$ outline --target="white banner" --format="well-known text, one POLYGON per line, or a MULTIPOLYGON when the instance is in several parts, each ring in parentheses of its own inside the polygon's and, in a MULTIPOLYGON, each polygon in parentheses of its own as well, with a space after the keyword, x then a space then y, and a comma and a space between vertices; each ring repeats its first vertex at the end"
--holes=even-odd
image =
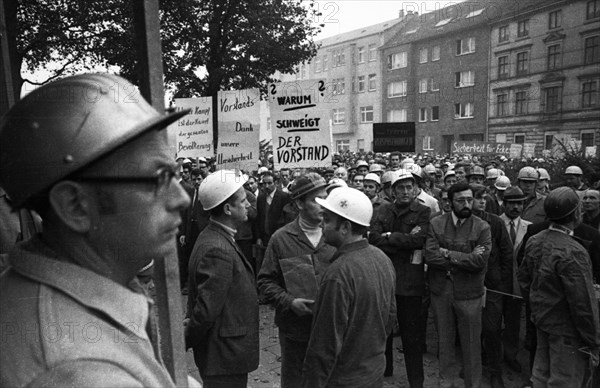
POLYGON ((171 125, 175 128, 176 136, 176 151, 177 157, 191 158, 206 157, 210 157, 214 156, 213 147, 212 148, 213 140, 212 100, 209 96, 199 98, 185 98, 175 99, 176 106, 176 110, 191 109, 190 113, 171 125))
POLYGON ((216 160, 218 169, 233 169, 251 171, 258 169, 260 126, 260 94, 258 89, 247 89, 236 91, 218 91, 218 139, 216 160))
POLYGON ((274 161, 275 169, 279 170, 284 167, 293 168, 303 168, 326 167, 331 166, 331 130, 329 124, 329 113, 325 99, 325 80, 312 80, 274 84, 270 84, 268 91, 273 137, 274 161))

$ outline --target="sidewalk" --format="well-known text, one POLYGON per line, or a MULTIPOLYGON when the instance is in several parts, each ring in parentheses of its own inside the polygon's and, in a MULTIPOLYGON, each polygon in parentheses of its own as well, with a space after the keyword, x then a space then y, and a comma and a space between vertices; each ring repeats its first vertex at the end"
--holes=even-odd
MULTIPOLYGON (((268 305, 260 305, 260 325, 259 329, 260 341, 260 363, 258 369, 250 374, 248 380, 248 387, 255 388, 280 388, 280 348, 278 338, 278 330, 274 323, 274 311, 268 305)), ((424 356, 425 388, 437 388, 437 381, 438 363, 436 355, 437 349, 437 334, 430 314, 427 331, 427 341, 428 351, 424 356)), ((403 354, 397 350, 402 347, 400 337, 394 337, 394 375, 384 379, 384 387, 409 387, 404 366, 403 354)), ((517 374, 504 365, 503 370, 503 377, 506 388, 521 388, 528 378, 526 373, 517 374)), ((190 350, 187 354, 187 362, 189 374, 201 381, 190 350)), ((527 351, 522 350, 519 354, 519 360, 524 371, 528 370, 527 351)), ((484 387, 489 387, 489 383, 484 368, 484 387)), ((456 388, 465 387, 460 385, 456 388)))

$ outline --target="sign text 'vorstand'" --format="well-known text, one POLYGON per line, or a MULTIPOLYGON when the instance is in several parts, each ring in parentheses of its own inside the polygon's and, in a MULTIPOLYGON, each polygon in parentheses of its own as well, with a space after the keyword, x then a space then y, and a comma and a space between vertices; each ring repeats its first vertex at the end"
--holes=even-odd
POLYGON ((273 135, 274 157, 275 168, 280 169, 284 167, 293 168, 304 168, 327 167, 331 165, 331 131, 329 121, 329 111, 327 107, 325 82, 320 80, 294 82, 273 84, 269 85, 268 95, 273 135))

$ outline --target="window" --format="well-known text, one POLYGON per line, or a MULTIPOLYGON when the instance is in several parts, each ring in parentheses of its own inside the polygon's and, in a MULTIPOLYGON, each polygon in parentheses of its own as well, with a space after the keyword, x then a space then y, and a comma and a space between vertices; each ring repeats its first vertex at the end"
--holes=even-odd
POLYGON ((438 61, 440 58, 440 46, 434 46, 432 50, 432 56, 431 61, 438 61))
POLYGON ((357 150, 360 152, 364 152, 365 148, 365 140, 363 139, 357 139, 357 150))
POLYGON ((427 48, 423 48, 419 50, 419 57, 420 63, 426 63, 428 60, 428 52, 427 48))
POLYGON ((509 26, 507 25, 503 26, 500 26, 498 32, 499 32, 498 37, 498 41, 499 43, 506 42, 509 40, 509 26))
POLYGON ((333 86, 333 93, 334 95, 343 94, 345 93, 345 82, 344 78, 338 78, 332 80, 333 86))
POLYGON ((547 69, 550 70, 554 70, 559 68, 560 66, 560 61, 561 49, 560 44, 555 44, 557 45, 552 45, 548 47, 547 52, 548 52, 547 59, 547 69))
POLYGON ((529 57, 528 52, 520 52, 522 53, 517 53, 517 67, 516 71, 517 75, 524 75, 528 73, 529 67, 529 60, 528 62, 529 57))
POLYGON ((462 103, 459 103, 455 104, 455 118, 472 118, 473 116, 473 105, 472 103, 468 103, 464 104, 462 103))
POLYGON ((456 72, 455 75, 455 87, 465 87, 474 86, 475 82, 474 80, 475 76, 474 75, 474 71, 464 71, 462 72, 456 72))
POLYGON ((525 37, 529 35, 529 20, 527 19, 528 20, 523 20, 518 22, 517 27, 517 37, 525 37))
POLYGON ((345 109, 343 108, 336 108, 338 109, 333 109, 333 124, 345 124, 345 109))
POLYGON ((321 58, 317 56, 315 59, 315 72, 318 73, 322 71, 322 65, 321 58))
POLYGON ((423 150, 433 150, 433 148, 431 146, 431 136, 424 136, 423 139, 423 150))
POLYGON ((376 89, 376 74, 369 74, 368 79, 368 83, 369 91, 375 91, 376 89))
POLYGON ((405 80, 403 81, 398 81, 388 84, 388 97, 391 98, 395 97, 406 96, 407 94, 407 81, 405 80))
POLYGON ((307 67, 309 66, 303 65, 301 67, 301 79, 306 79, 307 77, 307 67))
POLYGON ((387 122, 406 122, 407 120, 407 110, 405 109, 401 109, 399 110, 394 110, 388 111, 387 116, 387 122))
POLYGON ((554 136, 554 134, 545 133, 544 138, 544 148, 545 150, 549 150, 553 148, 554 136))
POLYGON ((525 142, 525 136, 527 136, 523 133, 518 133, 514 135, 514 143, 519 144, 524 144, 525 142))
POLYGON ((497 102, 496 107, 496 116, 506 116, 508 113, 508 94, 504 93, 500 94, 497 94, 496 99, 497 102))
POLYGON ((586 15, 586 19, 591 19, 600 17, 600 0, 592 0, 587 2, 586 15))
POLYGON ((508 56, 503 56, 498 58, 498 79, 507 78, 509 75, 508 56))
POLYGON ((337 152, 340 153, 344 152, 349 150, 350 146, 350 141, 348 140, 336 140, 336 144, 337 152))
POLYGON ((365 61, 365 49, 363 45, 362 47, 358 47, 357 51, 357 55, 358 63, 364 63, 365 61))
POLYGON ((428 79, 421 79, 419 82, 419 93, 426 93, 428 90, 428 79))
POLYGON ((365 76, 358 76, 358 92, 364 92, 365 90, 365 76))
POLYGON ((345 55, 342 49, 338 50, 334 50, 333 53, 333 67, 337 67, 344 66, 345 64, 345 55))
POLYGON ((439 121, 439 106, 432 106, 431 109, 431 121, 439 121))
POLYGON ((527 92, 525 91, 519 91, 515 93, 515 114, 525 114, 528 112, 527 105, 527 92))
POLYGON ((495 135, 496 143, 506 143, 507 135, 504 133, 499 133, 495 135))
POLYGON ((598 105, 598 88, 596 80, 589 80, 582 82, 582 108, 587 108, 594 107, 598 105))
POLYGON ((329 56, 325 55, 323 57, 323 69, 324 71, 328 70, 328 57, 329 56))
POLYGON ((544 107, 543 111, 546 113, 555 113, 559 111, 561 107, 562 90, 562 86, 554 86, 552 87, 548 87, 544 89, 544 96, 543 103, 544 107))
POLYGON ((585 39, 584 60, 585 65, 597 63, 600 63, 600 36, 592 36, 594 37, 589 37, 585 39))
POLYGON ((373 106, 366 106, 364 107, 360 107, 360 122, 363 123, 369 123, 373 122, 373 106))
POLYGON ((394 69, 403 68, 407 67, 407 53, 405 52, 402 52, 398 53, 392 54, 388 56, 388 69, 394 69))
POLYGON ((474 37, 470 37, 466 39, 461 39, 456 41, 456 55, 460 55, 467 54, 475 52, 475 39, 474 37))
POLYGON ((583 130, 580 135, 581 145, 581 147, 584 151, 586 147, 591 147, 595 145, 594 136, 594 130, 583 130))
POLYGON ((372 44, 368 46, 369 50, 369 61, 375 61, 377 58, 377 49, 376 44, 372 44))
POLYGON ((561 10, 557 10, 549 13, 548 26, 549 29, 552 29, 560 27, 562 22, 562 15, 561 10))
POLYGON ((426 122, 427 120, 427 108, 419 108, 419 122, 426 122))
POLYGON ((440 90, 440 86, 439 81, 434 78, 432 78, 430 79, 431 91, 438 91, 440 90))

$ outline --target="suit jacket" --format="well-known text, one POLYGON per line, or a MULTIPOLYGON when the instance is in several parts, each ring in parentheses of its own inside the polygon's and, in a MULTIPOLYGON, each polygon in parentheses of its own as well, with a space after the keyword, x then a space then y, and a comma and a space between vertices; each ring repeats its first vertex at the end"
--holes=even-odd
POLYGON ((190 255, 198 236, 204 229, 208 225, 210 217, 210 213, 204 210, 202 204, 196 194, 195 201, 193 191, 192 193, 190 207, 186 214, 185 228, 186 244, 188 255, 190 255))
POLYGON ((257 218, 258 238, 261 238, 264 246, 266 246, 271 236, 276 230, 285 225, 283 210, 284 206, 291 200, 291 196, 276 188, 272 202, 267 211, 267 194, 261 191, 258 198, 257 205, 257 218), (266 221, 268 217, 268 226, 266 221))
POLYGON ((250 203, 250 207, 248 209, 248 219, 237 228, 237 232, 235 238, 236 241, 241 240, 254 240, 254 225, 257 215, 257 199, 251 191, 245 190, 248 202, 250 203))
MULTIPOLYGON (((519 217, 519 218, 515 226, 516 237, 513 246, 513 273, 512 290, 513 294, 517 295, 521 295, 521 292, 517 277, 518 268, 517 257, 525 236, 527 232, 528 226, 531 225, 531 222, 524 220, 519 217)), ((504 212, 500 217, 504 223, 510 237, 510 222, 511 220, 504 212)))
POLYGON ((189 288, 187 318, 191 319, 186 329, 186 347, 192 347, 194 351, 194 358, 201 376, 241 374, 251 372, 259 366, 259 319, 255 278, 251 264, 244 256, 231 235, 220 225, 212 221, 198 237, 189 261, 189 288))

